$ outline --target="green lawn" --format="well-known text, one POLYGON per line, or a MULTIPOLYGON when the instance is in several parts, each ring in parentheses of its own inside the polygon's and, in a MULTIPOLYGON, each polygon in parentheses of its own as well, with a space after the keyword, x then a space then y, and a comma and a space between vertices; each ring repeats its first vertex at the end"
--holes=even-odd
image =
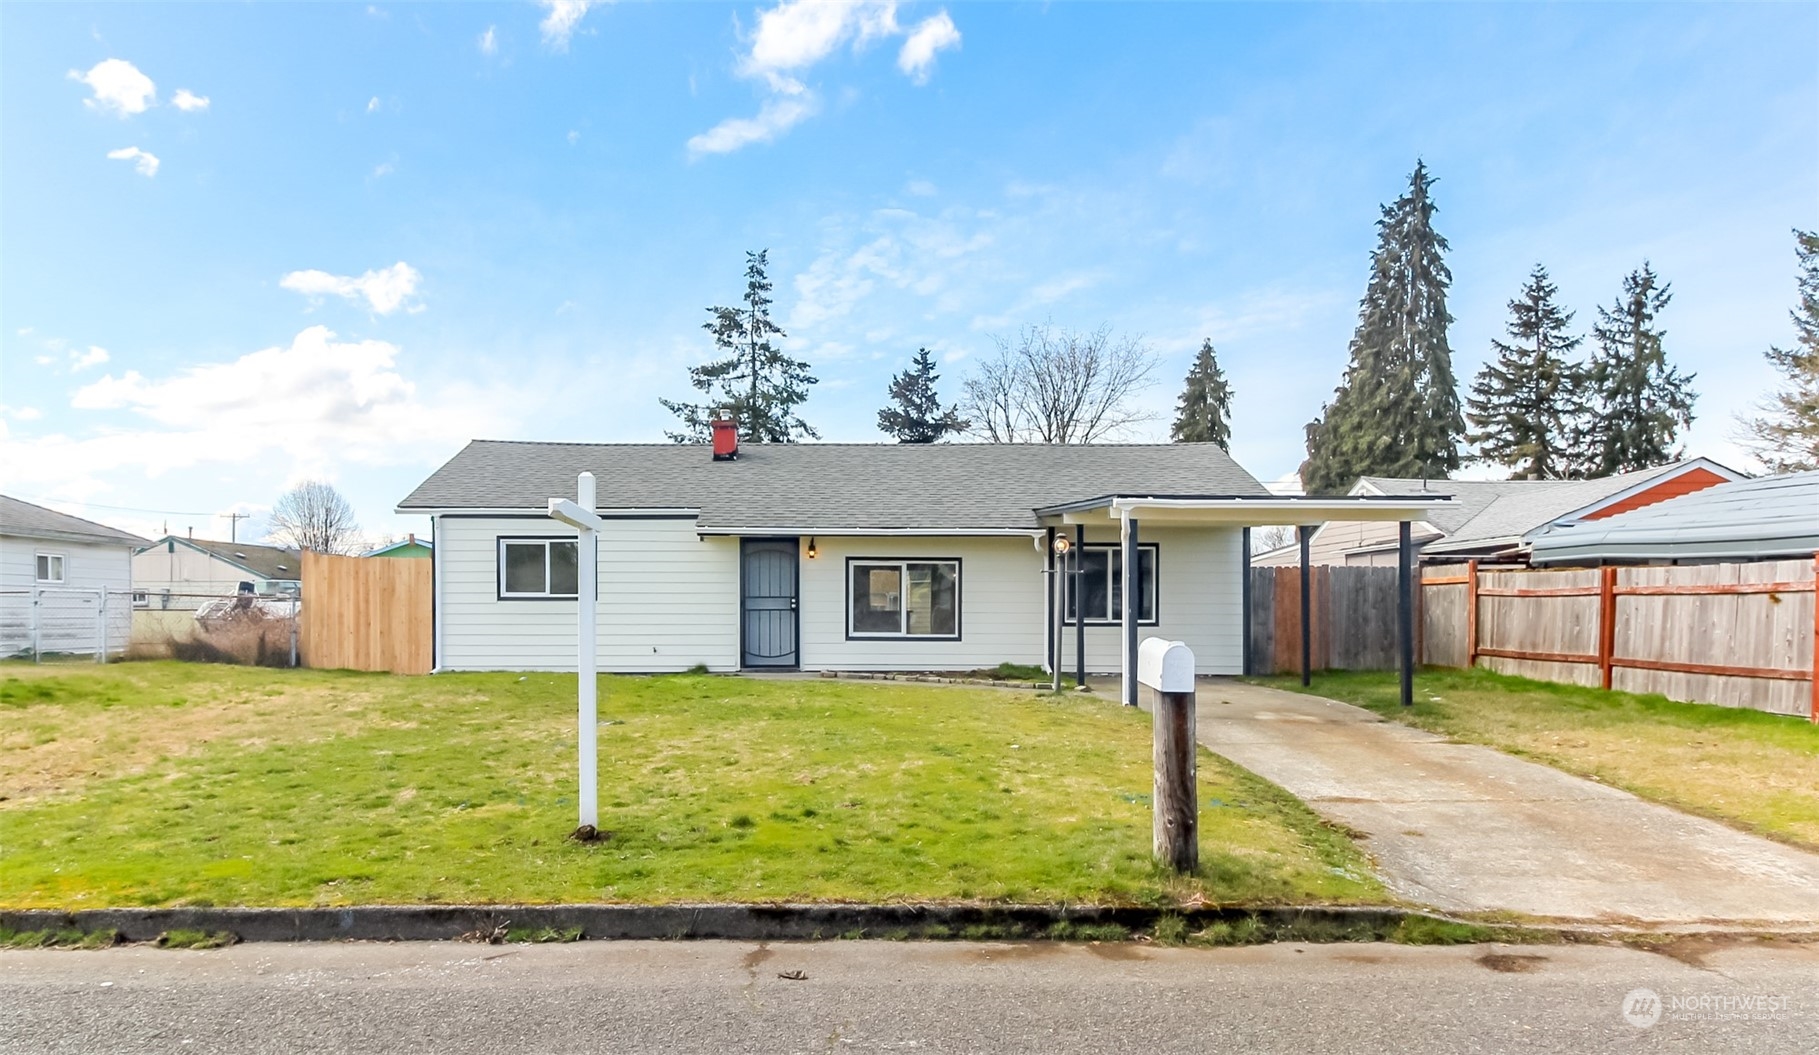
POLYGON ((104 667, 0 666, 0 904, 13 908, 155 905, 334 905, 359 903, 618 902, 959 899, 1140 904, 1382 901, 1383 893, 1350 843, 1279 789, 1206 753, 1201 756, 1202 876, 1172 879, 1150 864, 1150 739, 1147 716, 1094 700, 1014 691, 825 680, 767 681, 694 675, 601 679, 601 826, 613 835, 602 844, 575 844, 574 678, 555 675, 475 674, 421 678, 132 662, 104 667))
POLYGON ((1417 675, 1414 707, 1399 707, 1397 675, 1392 673, 1333 672, 1317 674, 1310 689, 1302 690, 1297 677, 1257 679, 1262 683, 1357 704, 1387 717, 1465 741, 1488 745, 1631 791, 1638 795, 1799 845, 1819 849, 1819 727, 1809 721, 1748 710, 1676 702, 1659 697, 1568 686, 1476 671, 1429 669, 1417 675))

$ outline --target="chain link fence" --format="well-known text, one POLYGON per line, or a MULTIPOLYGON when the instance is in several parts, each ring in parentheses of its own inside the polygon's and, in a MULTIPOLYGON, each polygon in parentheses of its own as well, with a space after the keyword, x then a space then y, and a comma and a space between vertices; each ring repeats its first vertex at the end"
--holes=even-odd
POLYGON ((293 595, 182 593, 165 590, 128 591, 67 587, 0 590, 0 656, 39 662, 170 658, 188 661, 283 667, 296 666, 300 599, 293 595))

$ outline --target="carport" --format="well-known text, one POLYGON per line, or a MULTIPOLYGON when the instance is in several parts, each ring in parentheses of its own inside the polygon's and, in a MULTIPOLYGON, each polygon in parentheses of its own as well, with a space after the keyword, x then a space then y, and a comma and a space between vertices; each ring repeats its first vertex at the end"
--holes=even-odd
MULTIPOLYGON (((1035 510, 1048 532, 1050 566, 1058 575, 1073 575, 1078 592, 1083 564, 1077 555, 1069 569, 1061 549, 1083 552, 1086 527, 1117 525, 1122 553, 1121 700, 1130 707, 1138 704, 1136 665, 1138 634, 1140 525, 1243 529, 1245 618, 1249 619, 1249 533, 1252 526, 1295 525, 1300 548, 1301 664, 1303 684, 1308 684, 1311 655, 1309 541, 1315 528, 1329 521, 1398 522, 1398 646, 1402 705, 1411 705, 1414 667, 1413 607, 1414 557, 1410 526, 1434 509, 1452 505, 1451 497, 1441 495, 1397 496, 1360 495, 1342 496, 1119 495, 1106 496, 1035 510), (1071 546, 1055 545, 1072 529, 1071 546)), ((1085 620, 1075 620, 1078 683, 1086 684, 1085 620)), ((1059 656, 1059 620, 1048 621, 1049 656, 1059 656)))

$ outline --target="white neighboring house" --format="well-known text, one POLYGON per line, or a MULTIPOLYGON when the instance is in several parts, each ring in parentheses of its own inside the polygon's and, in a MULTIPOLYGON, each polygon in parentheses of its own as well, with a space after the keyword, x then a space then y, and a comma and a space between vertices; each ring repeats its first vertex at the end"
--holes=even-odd
POLYGON ((1242 527, 1332 514, 1416 518, 1444 499, 1276 498, 1215 445, 763 444, 744 448, 723 435, 724 445, 472 442, 399 504, 398 513, 431 516, 434 542, 434 647, 436 670, 573 670, 576 662, 577 532, 547 516, 550 498, 573 497, 581 470, 598 479, 597 513, 609 521, 598 542, 597 658, 602 671, 763 670, 961 671, 1012 663, 1121 672, 1139 634, 1183 641, 1193 650, 1200 675, 1242 673, 1244 632, 1242 527), (1055 632, 1048 569, 1058 534, 1083 558, 1076 577, 1070 557, 1060 632, 1055 632), (1138 587, 1126 605, 1121 534, 1135 527, 1138 587))
POLYGON ((248 593, 264 596, 295 597, 301 589, 301 555, 296 549, 258 544, 204 540, 171 535, 143 545, 132 558, 136 606, 150 609, 195 610, 212 598, 248 593))
POLYGON ((125 649, 131 624, 132 553, 147 541, 130 533, 10 497, 0 496, 0 656, 64 653, 95 654, 100 640, 110 652, 125 649))

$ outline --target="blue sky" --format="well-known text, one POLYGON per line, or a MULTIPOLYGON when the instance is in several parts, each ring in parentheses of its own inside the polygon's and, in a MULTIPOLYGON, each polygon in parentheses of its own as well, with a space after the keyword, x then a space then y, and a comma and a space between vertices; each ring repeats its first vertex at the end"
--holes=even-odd
POLYGON ((686 368, 710 356, 702 309, 738 296, 744 250, 770 249, 779 321, 822 380, 803 413, 829 440, 872 441, 887 379, 923 344, 940 353, 948 395, 996 336, 1039 322, 1142 334, 1164 359, 1149 399, 1160 417, 1130 439, 1161 439, 1188 358, 1210 336, 1236 389, 1233 454, 1265 480, 1291 472, 1302 457, 1302 429, 1340 378, 1380 204, 1399 193, 1418 156, 1438 175, 1439 228, 1452 242, 1455 369, 1470 379, 1529 268, 1546 263, 1582 331, 1644 257, 1674 286, 1667 347, 1701 392, 1688 450, 1747 467, 1730 440, 1734 417, 1774 383, 1761 350, 1791 340, 1792 227, 1819 227, 1819 8, 1812 5, 1225 5, 877 3, 847 5, 523 4, 5 5, 0 30, 0 487, 130 529, 225 535, 224 511, 262 512, 290 482, 322 475, 349 494, 369 532, 422 530, 391 506, 470 437, 614 441, 659 440, 671 420, 656 399, 688 395, 686 368))

